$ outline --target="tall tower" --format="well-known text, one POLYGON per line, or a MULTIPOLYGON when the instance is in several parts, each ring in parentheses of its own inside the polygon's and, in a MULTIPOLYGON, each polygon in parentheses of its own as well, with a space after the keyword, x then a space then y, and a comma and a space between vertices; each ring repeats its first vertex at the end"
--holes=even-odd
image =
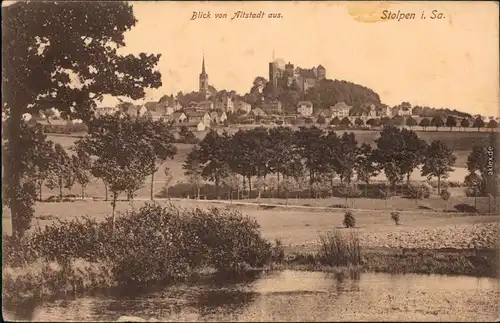
POLYGON ((203 54, 202 65, 202 70, 199 76, 199 92, 204 94, 205 98, 208 98, 209 94, 208 75, 206 72, 205 67, 205 63, 204 56, 203 54))

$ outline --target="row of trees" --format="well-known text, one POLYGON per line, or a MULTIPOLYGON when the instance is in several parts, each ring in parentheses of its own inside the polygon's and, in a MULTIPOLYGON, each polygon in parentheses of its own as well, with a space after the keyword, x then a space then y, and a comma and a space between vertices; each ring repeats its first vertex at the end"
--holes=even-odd
MULTIPOLYGON (((420 126, 425 129, 428 127, 436 127, 436 129, 443 127, 449 127, 451 130, 456 127, 465 129, 470 127, 480 129, 486 127, 490 129, 498 128, 498 123, 492 119, 487 124, 479 117, 473 120, 472 125, 469 119, 465 118, 459 121, 453 116, 448 116, 444 121, 439 117, 435 117, 431 119, 425 118, 421 119, 420 122, 411 117, 405 118, 401 116, 396 116, 392 118, 384 117, 379 119, 373 118, 367 120, 366 122, 360 118, 356 118, 354 121, 354 125, 359 127, 364 126, 376 127, 389 125, 400 126, 406 125, 411 128, 415 126, 420 126)), ((353 123, 349 118, 345 117, 342 119, 335 117, 330 120, 329 125, 336 126, 346 126, 344 127, 352 126, 353 123)), ((323 125, 327 123, 326 118, 320 115, 315 122, 318 124, 323 125)), ((306 119, 306 123, 313 123, 313 119, 306 119)))
POLYGON ((456 159, 451 149, 442 141, 436 140, 429 144, 419 138, 414 131, 387 126, 381 132, 381 136, 377 139, 375 149, 365 143, 359 145, 353 133, 345 133, 339 137, 335 132, 325 132, 314 126, 310 128, 302 127, 295 131, 286 127, 278 127, 269 129, 259 128, 248 130, 240 130, 231 136, 226 133, 219 134, 215 131, 210 131, 202 141, 188 155, 183 167, 191 182, 198 186, 202 179, 212 181, 215 185, 217 194, 222 183, 231 187, 239 175, 251 192, 252 178, 256 177, 256 183, 270 175, 274 175, 277 179, 278 189, 289 190, 290 179, 300 182, 307 180, 310 191, 314 194, 315 183, 329 182, 333 190, 336 181, 340 180, 341 185, 350 186, 354 179, 369 184, 371 178, 383 171, 392 187, 404 181, 409 182, 411 173, 421 165, 423 176, 434 177, 440 181, 447 176, 456 159))

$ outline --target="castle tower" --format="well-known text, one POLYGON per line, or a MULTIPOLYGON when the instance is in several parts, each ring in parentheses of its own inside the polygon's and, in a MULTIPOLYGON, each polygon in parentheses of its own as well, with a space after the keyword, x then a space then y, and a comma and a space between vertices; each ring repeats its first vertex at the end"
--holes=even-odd
POLYGON ((326 78, 326 70, 321 64, 317 67, 316 72, 317 78, 320 80, 322 80, 326 78))
POLYGON ((209 94, 208 74, 206 72, 205 67, 205 63, 204 56, 203 54, 202 65, 202 70, 199 76, 199 92, 204 94, 205 98, 208 98, 209 94))

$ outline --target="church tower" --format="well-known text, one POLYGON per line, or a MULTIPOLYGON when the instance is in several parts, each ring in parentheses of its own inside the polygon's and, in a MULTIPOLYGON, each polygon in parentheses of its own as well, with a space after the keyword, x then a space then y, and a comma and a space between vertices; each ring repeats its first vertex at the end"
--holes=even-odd
POLYGON ((208 75, 206 72, 205 67, 205 63, 204 56, 203 54, 202 65, 202 70, 199 76, 199 92, 204 94, 205 98, 208 98, 209 94, 208 75))

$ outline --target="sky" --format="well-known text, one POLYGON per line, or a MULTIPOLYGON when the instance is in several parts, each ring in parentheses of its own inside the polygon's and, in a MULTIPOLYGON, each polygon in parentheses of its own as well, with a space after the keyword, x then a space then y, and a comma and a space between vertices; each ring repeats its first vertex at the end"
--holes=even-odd
MULTIPOLYGON (((474 114, 499 116, 500 102, 499 57, 499 5, 495 2, 350 2, 182 2, 141 2, 131 2, 138 24, 125 35, 126 47, 121 49, 123 53, 158 53, 162 55, 158 67, 162 75, 163 86, 159 89, 148 89, 145 101, 155 101, 165 94, 197 90, 203 52, 210 84, 219 89, 235 90, 241 94, 248 92, 256 75, 268 78, 268 64, 272 57, 284 59, 306 69, 321 64, 326 68, 328 78, 350 81, 370 88, 379 94, 382 102, 391 106, 407 101, 414 105, 423 105, 456 109, 474 114), (381 19, 384 10, 416 13, 416 19, 399 21, 381 19), (265 19, 231 19, 235 11, 251 12, 265 11, 265 19), (191 20, 194 11, 211 12, 211 18, 191 20), (443 19, 429 19, 433 9, 444 14, 443 19), (268 13, 280 13, 284 18, 267 18, 268 13), (215 19, 215 13, 227 13, 227 19, 215 19), (426 20, 419 19, 423 10, 427 16, 426 20)), ((115 99, 107 98, 99 105, 114 105, 115 99)))

